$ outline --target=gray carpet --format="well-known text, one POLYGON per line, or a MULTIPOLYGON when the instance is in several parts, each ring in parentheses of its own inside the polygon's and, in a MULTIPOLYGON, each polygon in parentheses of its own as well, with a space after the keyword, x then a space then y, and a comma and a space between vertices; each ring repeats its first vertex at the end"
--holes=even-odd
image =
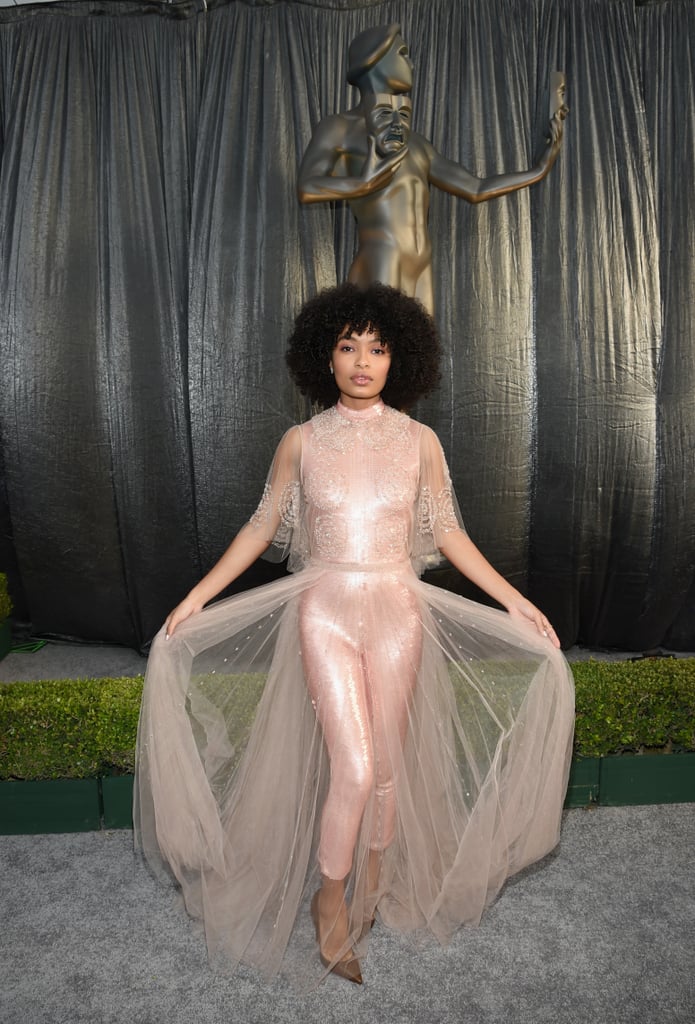
MULTIPOLYGON (((211 971, 202 940, 183 910, 174 891, 154 881, 132 854, 132 834, 127 831, 50 836, 0 837, 0 1023, 9 1024, 243 1024, 363 1022, 367 1024, 638 1024, 695 1024, 695 804, 566 811, 559 852, 509 884, 478 929, 461 930, 448 948, 420 947, 376 924, 364 970, 363 989, 330 977, 316 991, 302 995, 280 979, 269 983, 247 968, 228 978, 211 971)), ((52 645, 35 654, 13 654, 0 663, 0 680, 138 674, 144 670, 144 659, 126 649, 52 645)))
MULTIPOLYGON (((144 674, 147 659, 130 648, 108 645, 49 642, 39 650, 29 653, 11 653, 0 661, 0 682, 71 678, 88 678, 132 676, 144 674)), ((574 647, 565 652, 569 661, 583 661, 593 658, 600 660, 622 660, 632 657, 639 656, 640 652, 608 651, 598 651, 580 647, 574 647)), ((695 652, 663 652, 674 653, 678 657, 695 657, 695 652)))
POLYGON ((560 850, 543 865, 511 883, 477 929, 461 930, 448 948, 418 948, 377 924, 364 968, 365 984, 362 990, 332 977, 306 996, 279 980, 268 983, 248 969, 228 977, 211 972, 202 941, 186 916, 174 891, 155 882, 133 857, 130 831, 0 839, 2 923, 0 942, 0 1020, 5 1024, 186 1024, 300 1022, 304 1024, 342 1022, 501 1024, 652 1024, 660 1021, 691 1024, 695 1018, 695 893, 694 889, 695 809, 692 805, 607 809, 567 811, 560 850))
POLYGON ((23 653, 10 653, 0 661, 0 682, 80 678, 116 678, 144 674, 147 659, 130 648, 117 646, 48 642, 40 650, 23 653))

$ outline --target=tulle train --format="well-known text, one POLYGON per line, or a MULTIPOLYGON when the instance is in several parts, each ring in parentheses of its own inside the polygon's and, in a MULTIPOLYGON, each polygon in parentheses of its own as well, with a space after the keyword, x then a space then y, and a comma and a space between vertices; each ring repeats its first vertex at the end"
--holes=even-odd
MULTIPOLYGON (((154 869, 178 880, 189 913, 203 922, 210 956, 232 964, 249 963, 272 975, 290 958, 321 975, 307 907, 319 880, 319 858, 339 864, 343 830, 348 843, 353 823, 325 803, 332 780, 323 727, 340 731, 353 703, 322 705, 324 680, 312 680, 302 628, 317 593, 343 629, 342 609, 352 608, 355 632, 382 655, 369 665, 356 662, 355 693, 366 701, 367 724, 361 735, 363 804, 346 884, 350 903, 350 945, 364 951, 373 912, 388 926, 407 932, 426 930, 444 944, 461 924, 476 924, 507 878, 548 853, 557 842, 570 756, 573 721, 573 689, 568 664, 549 642, 500 613, 421 582, 410 569, 335 572, 311 565, 301 573, 211 606, 182 624, 170 640, 158 634, 148 664, 138 740, 135 809, 136 842, 154 869), (371 849, 382 861, 377 891, 370 892, 366 873, 371 849), (404 632, 404 609, 413 609, 418 634, 404 632), (401 699, 402 722, 390 713, 401 699), (327 816, 322 845, 321 819, 327 816)), ((338 633, 330 622, 319 628, 326 654, 338 633)))

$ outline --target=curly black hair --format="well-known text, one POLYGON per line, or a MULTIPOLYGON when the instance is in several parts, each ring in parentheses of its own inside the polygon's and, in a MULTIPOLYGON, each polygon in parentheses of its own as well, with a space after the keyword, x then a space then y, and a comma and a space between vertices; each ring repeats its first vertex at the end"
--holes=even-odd
POLYGON ((440 343, 434 322, 420 302, 387 285, 375 283, 365 288, 349 283, 325 290, 305 303, 296 318, 294 330, 289 339, 286 360, 292 378, 301 392, 324 408, 334 405, 340 394, 329 368, 330 359, 338 339, 345 328, 358 334, 370 329, 378 333, 381 343, 388 347, 391 359, 387 381, 381 396, 386 404, 398 409, 408 409, 420 398, 434 390, 439 382, 440 343))

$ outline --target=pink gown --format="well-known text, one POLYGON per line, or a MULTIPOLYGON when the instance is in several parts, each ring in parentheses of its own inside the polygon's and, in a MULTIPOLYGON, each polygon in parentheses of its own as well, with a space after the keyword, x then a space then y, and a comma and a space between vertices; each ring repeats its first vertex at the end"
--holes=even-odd
POLYGON ((169 640, 158 634, 148 663, 138 737, 134 818, 137 844, 153 867, 177 879, 190 915, 203 921, 210 955, 232 963, 246 962, 273 974, 290 961, 321 972, 307 906, 321 873, 346 880, 350 911, 350 944, 363 954, 372 912, 386 925, 404 931, 428 931, 445 943, 461 924, 475 924, 508 878, 556 846, 569 765, 574 717, 572 676, 564 658, 549 642, 509 616, 420 581, 419 573, 439 560, 438 546, 448 532, 462 528, 441 446, 431 429, 382 404, 355 413, 339 404, 287 433, 278 447, 261 503, 245 530, 260 531, 294 572, 284 579, 219 602, 184 622, 169 640), (369 851, 381 852, 379 890, 366 891, 369 851))

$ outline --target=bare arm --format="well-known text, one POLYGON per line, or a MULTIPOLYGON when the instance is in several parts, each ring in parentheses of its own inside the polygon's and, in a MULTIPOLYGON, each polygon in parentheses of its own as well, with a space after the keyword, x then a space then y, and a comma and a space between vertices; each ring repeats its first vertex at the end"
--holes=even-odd
POLYGON ((532 185, 546 177, 558 156, 562 140, 564 112, 558 111, 550 121, 550 139, 539 161, 530 169, 523 171, 506 173, 485 178, 477 178, 460 165, 444 157, 428 144, 430 161, 429 180, 435 186, 454 195, 461 197, 472 203, 479 203, 532 185))
POLYGON ((304 203, 360 198, 386 186, 405 155, 405 149, 385 159, 381 159, 376 155, 374 137, 367 136, 368 151, 360 175, 342 176, 335 173, 338 162, 344 154, 344 145, 347 128, 337 116, 326 119, 318 125, 308 146, 299 169, 297 189, 299 200, 304 203))
POLYGON ((301 442, 299 430, 295 428, 287 432, 280 442, 273 463, 270 482, 270 494, 275 496, 271 503, 262 502, 263 516, 256 515, 239 532, 219 560, 169 615, 165 624, 167 638, 173 634, 180 623, 200 610, 256 561, 269 546, 280 523, 280 508, 278 499, 289 481, 298 479, 298 469, 301 452, 301 442))
POLYGON ((223 590, 248 568, 269 546, 269 542, 246 524, 237 535, 219 560, 205 577, 191 590, 187 596, 168 616, 165 624, 167 638, 173 634, 178 624, 202 609, 204 605, 223 590))
POLYGON ((461 524, 444 454, 436 434, 429 428, 423 428, 421 438, 421 485, 430 496, 422 517, 428 524, 435 544, 455 568, 506 609, 511 617, 534 627, 541 635, 549 638, 556 647, 560 646, 559 639, 545 616, 515 588, 497 572, 467 535, 461 524))
POLYGON ((505 608, 511 617, 519 621, 534 625, 540 634, 549 638, 555 647, 560 648, 560 642, 552 626, 544 615, 529 601, 496 571, 466 534, 459 530, 445 534, 445 540, 440 546, 441 553, 464 575, 505 608))

